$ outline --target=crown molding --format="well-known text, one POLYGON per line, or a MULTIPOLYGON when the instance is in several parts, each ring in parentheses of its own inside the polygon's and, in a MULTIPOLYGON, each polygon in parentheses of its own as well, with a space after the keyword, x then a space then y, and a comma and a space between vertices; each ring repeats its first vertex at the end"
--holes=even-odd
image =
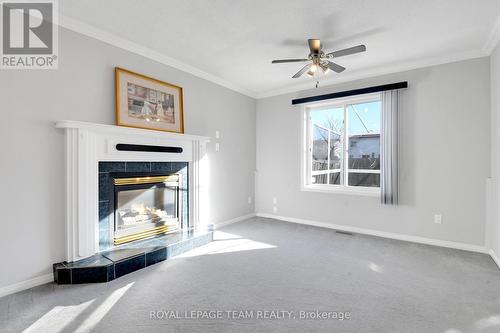
POLYGON ((499 15, 483 47, 483 51, 485 55, 489 56, 494 50, 498 44, 500 40, 500 15, 499 15))
MULTIPOLYGON (((345 72, 337 76, 330 76, 330 78, 320 81, 322 87, 335 84, 343 83, 401 72, 403 72, 415 69, 428 67, 450 63, 466 60, 485 57, 487 56, 481 51, 469 51, 456 54, 430 58, 425 58, 421 60, 402 62, 394 64, 383 65, 351 72, 345 72)), ((258 93, 256 96, 257 99, 261 99, 285 94, 314 89, 314 81, 310 78, 308 81, 274 90, 264 93, 258 93)))
MULTIPOLYGON (((307 81, 264 92, 257 93, 230 82, 222 78, 185 63, 144 46, 100 29, 64 15, 60 15, 59 21, 59 25, 67 29, 139 55, 190 74, 252 98, 259 99, 306 90, 312 90, 314 85, 312 81, 307 81)), ((347 82, 416 69, 460 61, 489 56, 500 40, 500 16, 499 16, 486 42, 481 50, 468 51, 456 54, 411 61, 401 62, 394 64, 383 65, 374 67, 340 74, 321 81, 322 86, 347 82)))
POLYGON ((165 55, 159 52, 116 35, 64 15, 59 15, 59 26, 95 39, 108 44, 128 51, 163 64, 185 72, 208 81, 250 97, 255 98, 255 93, 217 76, 206 72, 200 69, 165 55))

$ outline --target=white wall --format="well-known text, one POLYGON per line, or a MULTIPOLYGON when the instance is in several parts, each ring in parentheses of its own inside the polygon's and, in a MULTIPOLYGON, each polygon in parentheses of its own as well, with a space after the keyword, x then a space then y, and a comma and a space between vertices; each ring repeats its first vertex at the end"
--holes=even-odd
POLYGON ((297 93, 257 100, 257 212, 272 214, 272 197, 277 196, 279 209, 275 215, 368 229, 464 243, 483 246, 485 241, 485 188, 490 166, 490 105, 489 58, 483 58, 415 70, 297 93), (402 92, 401 111, 400 172, 401 204, 396 207, 380 205, 378 198, 348 195, 300 192, 300 107, 290 105, 293 98, 394 82, 409 81, 409 88, 402 92), (433 224, 433 214, 443 214, 443 225, 433 224))
POLYGON ((204 80, 123 50, 60 28, 60 69, 53 71, 1 71, 0 76, 0 157, 1 188, 0 193, 0 252, 2 256, 0 268, 0 287, 52 272, 51 265, 62 260, 64 252, 64 191, 63 132, 54 128, 53 121, 67 119, 109 124, 114 124, 115 114, 114 67, 119 66, 184 87, 185 133, 214 137, 216 129, 221 131, 220 152, 214 152, 213 143, 208 146, 211 188, 210 193, 211 220, 216 223, 254 212, 254 206, 247 203, 247 198, 254 195, 255 143, 255 100, 204 80))
POLYGON ((500 62, 500 43, 492 54, 490 59, 491 81, 491 177, 492 179, 491 184, 489 212, 489 224, 486 232, 488 247, 493 250, 497 257, 500 256, 500 209, 498 199, 500 196, 500 180, 498 179, 500 175, 500 156, 499 152, 500 146, 500 62))

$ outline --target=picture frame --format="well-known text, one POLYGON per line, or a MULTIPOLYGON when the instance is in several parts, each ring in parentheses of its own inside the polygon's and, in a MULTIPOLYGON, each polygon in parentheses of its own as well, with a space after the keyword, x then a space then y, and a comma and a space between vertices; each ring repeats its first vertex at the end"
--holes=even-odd
POLYGON ((115 67, 116 107, 116 122, 118 126, 122 126, 154 130, 179 133, 184 133, 183 108, 183 91, 181 87, 153 78, 118 67, 115 67))

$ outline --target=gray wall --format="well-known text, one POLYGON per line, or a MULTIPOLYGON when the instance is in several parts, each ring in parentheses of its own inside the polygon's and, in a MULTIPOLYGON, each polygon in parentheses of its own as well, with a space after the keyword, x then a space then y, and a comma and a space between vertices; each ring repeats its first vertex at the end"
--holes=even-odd
POLYGON ((498 178, 500 175, 500 156, 499 152, 500 146, 500 62, 500 42, 490 57, 491 75, 491 178, 492 178, 490 190, 489 210, 487 234, 487 238, 488 246, 495 252, 497 256, 500 256, 500 207, 499 203, 500 195, 500 182, 498 178))
POLYGON ((272 199, 275 195, 278 200, 276 215, 437 239, 480 245, 484 245, 485 225, 485 188, 490 166, 490 105, 489 58, 477 59, 405 72, 303 92, 257 100, 257 212, 272 214, 272 199), (409 81, 409 89, 402 92, 401 111, 401 159, 401 205, 397 207, 381 206, 377 198, 349 195, 304 192, 300 191, 300 107, 290 105, 293 98, 393 82, 409 81), (437 213, 443 214, 443 225, 434 224, 432 216, 437 213))
POLYGON ((0 139, 2 188, 0 192, 0 249, 2 264, 0 270, 0 287, 51 272, 51 264, 63 260, 64 246, 64 191, 63 132, 54 128, 54 121, 66 119, 109 124, 114 124, 115 116, 114 67, 119 66, 184 87, 185 133, 213 137, 216 130, 221 130, 220 152, 215 152, 213 142, 208 148, 211 187, 210 194, 211 220, 216 223, 254 212, 253 204, 247 204, 247 198, 254 195, 255 143, 255 100, 186 73, 64 29, 60 29, 60 69, 53 71, 2 71, 0 75, 0 98, 1 104, 0 139))

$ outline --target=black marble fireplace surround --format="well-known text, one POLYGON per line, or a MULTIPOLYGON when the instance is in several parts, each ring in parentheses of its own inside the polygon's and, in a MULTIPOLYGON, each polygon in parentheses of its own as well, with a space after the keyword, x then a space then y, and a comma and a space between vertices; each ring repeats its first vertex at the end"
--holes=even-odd
POLYGON ((102 282, 107 282, 129 273, 164 260, 210 242, 213 240, 213 230, 192 230, 188 227, 189 223, 188 176, 188 162, 99 162, 99 247, 101 252, 91 257, 74 262, 62 262, 53 265, 54 281, 59 284, 72 284, 102 282), (134 177, 148 175, 158 175, 181 174, 181 184, 179 184, 179 201, 182 201, 182 209, 179 213, 183 228, 179 231, 174 233, 115 246, 110 238, 110 228, 114 228, 114 222, 109 214, 112 203, 110 196, 111 177, 118 174, 122 177, 134 177))
POLYGON ((166 175, 176 173, 182 174, 182 184, 180 184, 180 199, 182 202, 182 216, 180 216, 182 222, 185 227, 187 226, 189 206, 188 205, 188 162, 99 162, 99 247, 101 251, 109 249, 113 246, 109 230, 113 228, 112 216, 108 213, 113 209, 113 203, 110 195, 112 183, 111 180, 113 174, 120 174, 120 177, 131 177, 147 175, 166 175))

